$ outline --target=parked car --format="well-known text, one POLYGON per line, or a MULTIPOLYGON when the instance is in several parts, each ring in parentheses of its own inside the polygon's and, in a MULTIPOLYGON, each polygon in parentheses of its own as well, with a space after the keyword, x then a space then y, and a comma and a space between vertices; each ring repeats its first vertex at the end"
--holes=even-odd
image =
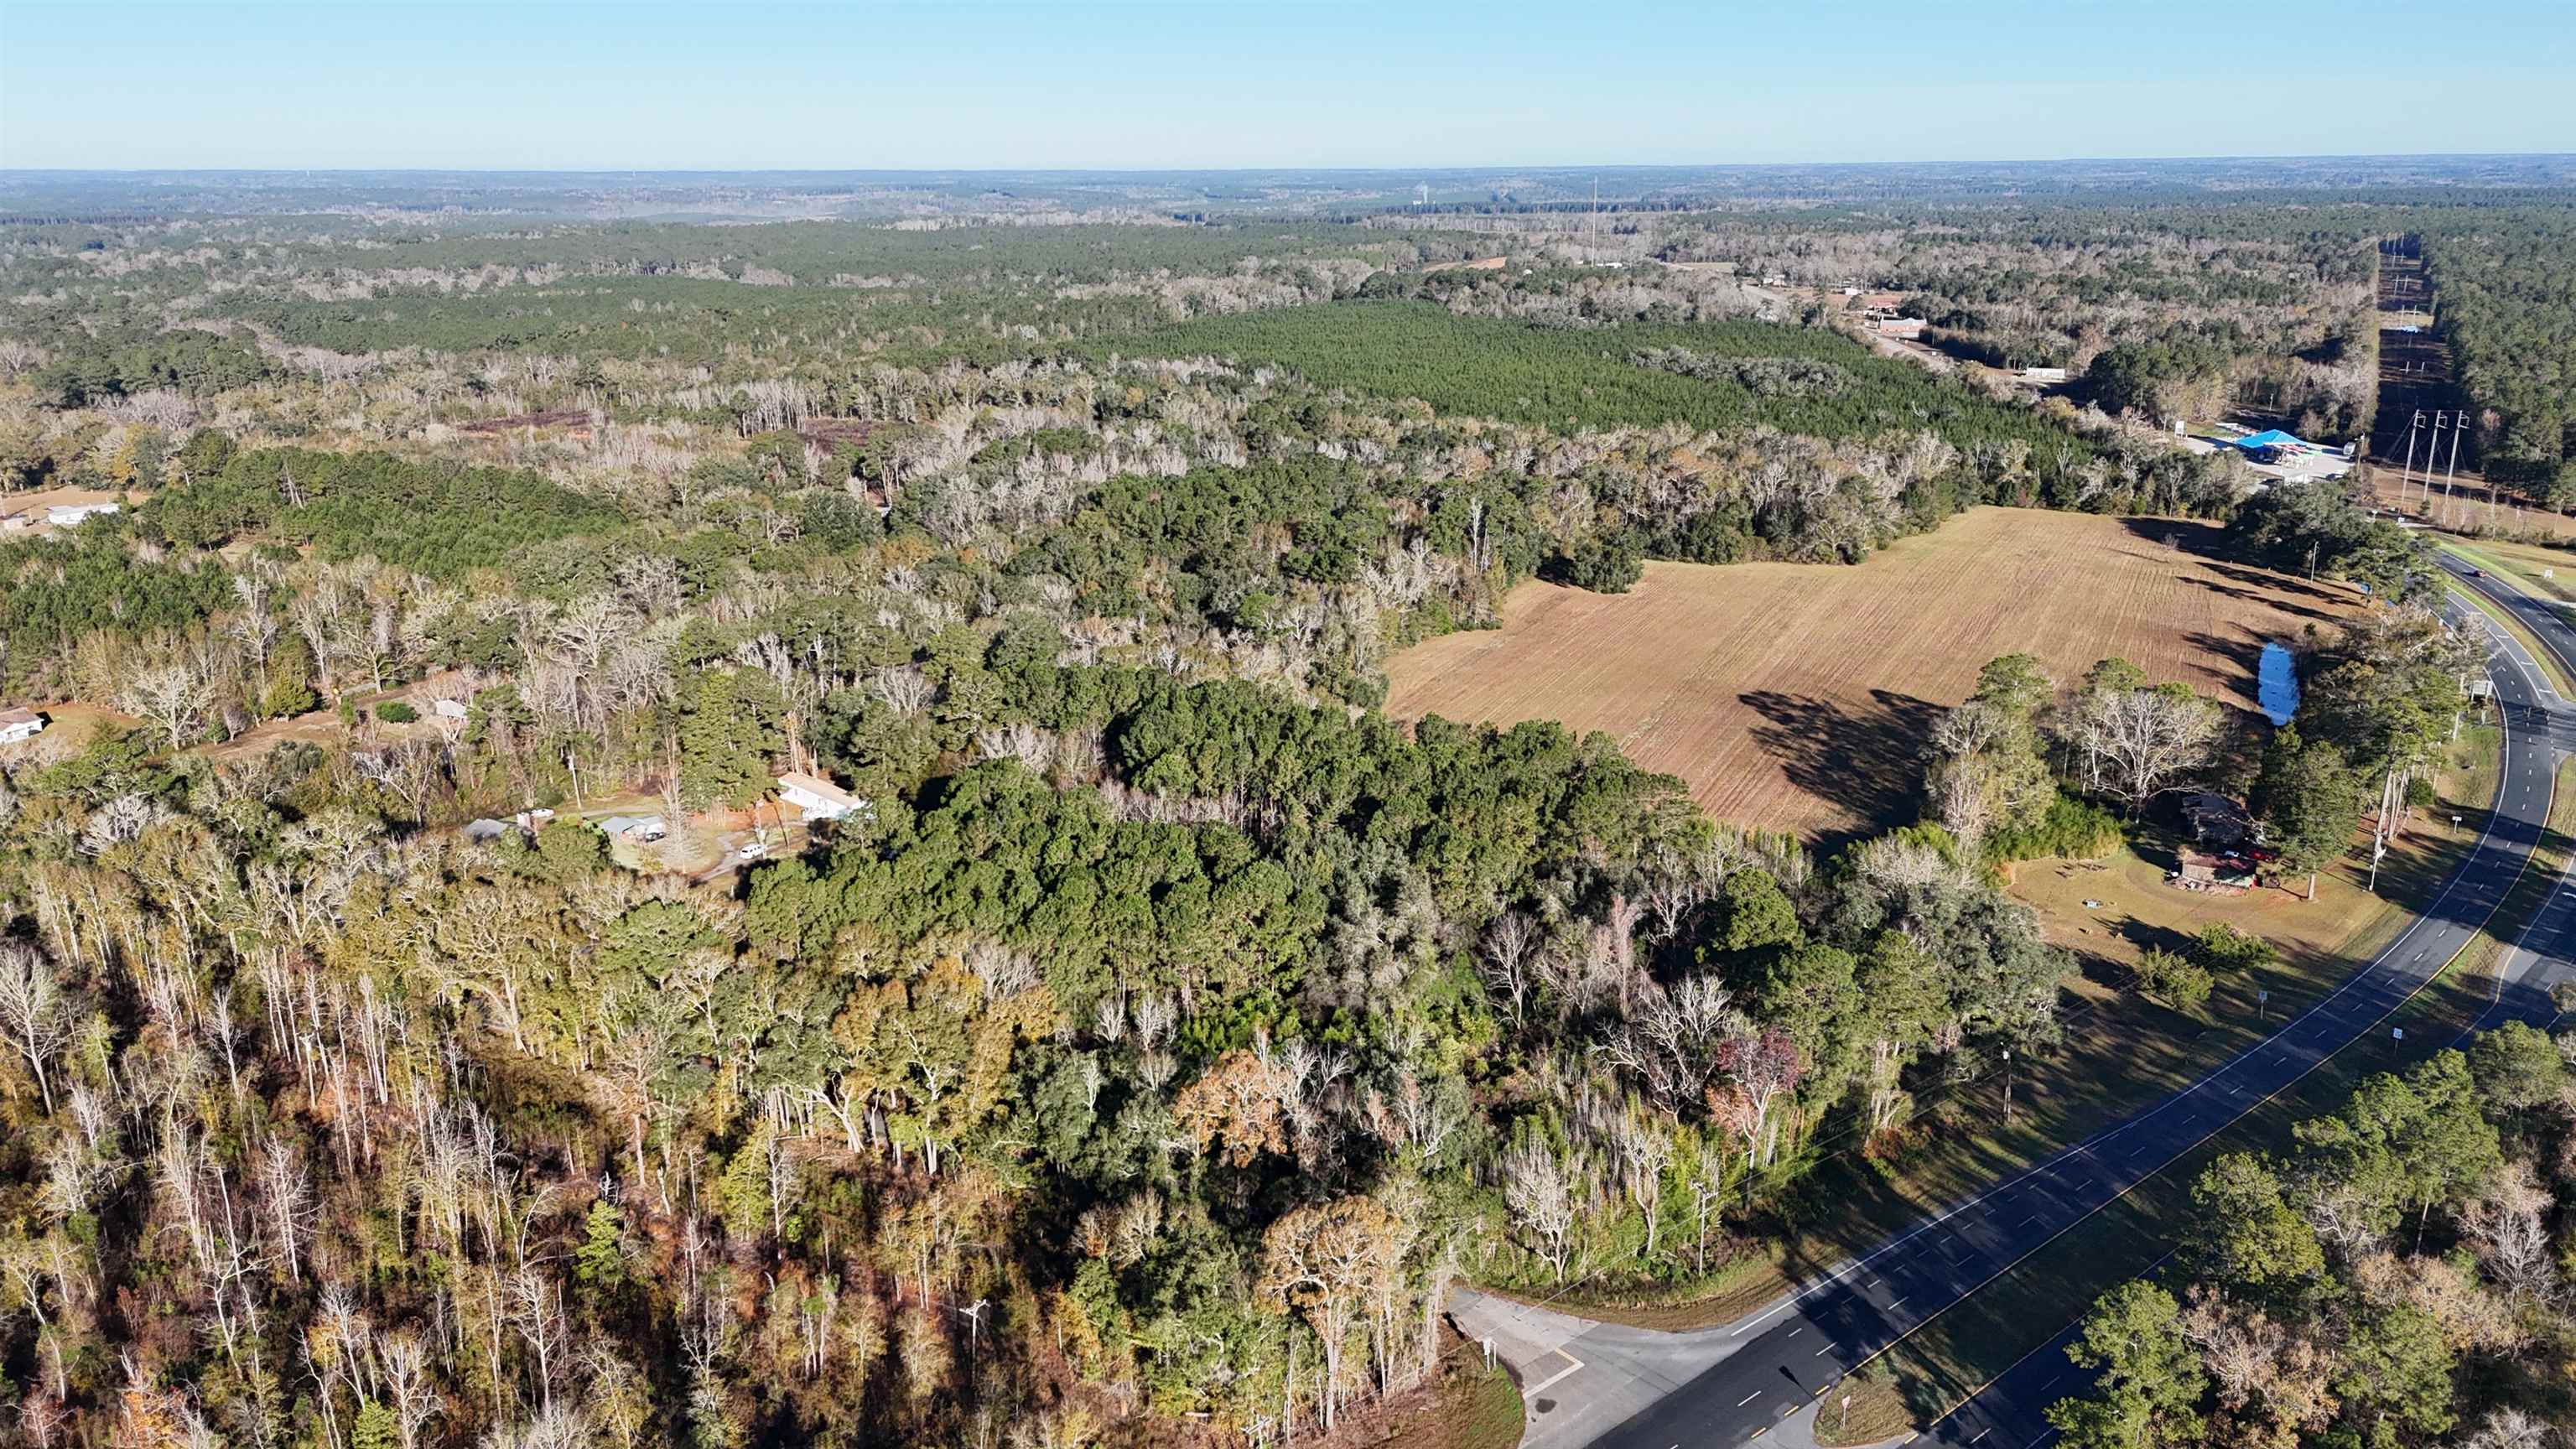
POLYGON ((765 842, 754 841, 741 847, 737 853, 739 859, 749 861, 761 858, 766 854, 768 847, 765 842))

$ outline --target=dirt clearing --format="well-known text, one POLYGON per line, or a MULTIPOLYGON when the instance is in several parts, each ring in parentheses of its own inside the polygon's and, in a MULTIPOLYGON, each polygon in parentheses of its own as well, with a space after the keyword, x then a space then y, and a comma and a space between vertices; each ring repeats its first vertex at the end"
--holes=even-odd
POLYGON ((1928 730, 1939 712, 1964 698, 1985 660, 2016 650, 2035 654, 2063 681, 2114 654, 2247 713, 2254 710, 2261 645, 2348 617, 2359 597, 2343 584, 2306 582, 2215 558, 2215 525, 1983 507, 1854 566, 1649 564, 1638 587, 1618 597, 1533 582, 1506 600, 1502 629, 1454 634, 1411 648, 1392 661, 1389 713, 1511 723, 1538 717, 1611 734, 1638 764, 1684 778, 1703 807, 1719 819, 1833 840, 1912 817, 1928 730))

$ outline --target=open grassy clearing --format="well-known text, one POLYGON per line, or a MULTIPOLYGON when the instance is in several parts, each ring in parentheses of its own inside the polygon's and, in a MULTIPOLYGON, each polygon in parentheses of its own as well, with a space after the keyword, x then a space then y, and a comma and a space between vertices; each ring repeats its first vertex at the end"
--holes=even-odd
POLYGON ((0 757, 15 766, 42 766, 76 755, 102 730, 123 730, 138 727, 143 721, 105 707, 74 700, 32 703, 28 706, 47 718, 47 728, 32 739, 0 747, 0 757))
POLYGON ((2261 645, 2348 617, 2359 598, 2342 585, 2306 582, 2214 557, 2219 530, 2206 524, 1980 507, 1855 566, 1762 563, 1721 566, 1651 563, 1640 586, 1617 597, 1541 583, 1522 584, 1506 601, 1501 629, 1448 635, 1406 651, 1391 662, 1391 714, 1512 722, 1539 717, 1612 734, 1638 764, 1683 777, 1703 807, 1719 819, 1833 839, 1912 819, 1930 723, 1969 692, 1978 669, 1994 655, 2026 649, 2066 680, 2113 654, 2251 714, 2261 645))
MULTIPOLYGON (((2380 1072, 2400 1072, 2450 1046, 2491 1005, 2503 956, 2553 890, 2576 847, 2576 760, 2561 762, 2546 832, 2523 873, 2487 925, 2434 980, 2388 1019, 2407 1033, 2402 1048, 2381 1028, 2353 1043, 2299 1082, 2059 1238, 1991 1285, 1940 1316, 1877 1360, 1895 1373, 1919 1422, 1930 1422, 2041 1345, 2111 1287, 2151 1270, 2173 1246, 2173 1226, 2188 1209, 2190 1186, 2215 1157, 2234 1151, 2276 1151, 2288 1145, 2295 1122, 2338 1109, 2363 1077, 2380 1072)), ((2088 1381, 2070 1371, 2059 1392, 2074 1394, 2088 1381)))
MULTIPOLYGON (((2548 535, 2576 544, 2576 516, 2527 505, 2517 508, 2511 496, 2502 497, 2491 511, 2486 488, 2472 473, 2462 472, 2454 481, 2448 516, 2453 524, 2465 528, 2482 527, 2525 534, 2548 535)), ((2435 523, 2446 517, 2441 475, 2437 469, 2428 502, 2420 456, 2414 471, 2401 483, 2398 466, 2384 462, 2373 468, 2369 486, 2370 500, 2379 507, 2394 509, 2416 522, 2435 523)))

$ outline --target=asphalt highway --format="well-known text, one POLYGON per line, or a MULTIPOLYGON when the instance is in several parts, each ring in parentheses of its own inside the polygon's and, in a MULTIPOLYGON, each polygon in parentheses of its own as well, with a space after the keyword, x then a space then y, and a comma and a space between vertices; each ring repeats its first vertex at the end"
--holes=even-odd
MULTIPOLYGON (((2485 910, 2521 867, 2522 841, 2534 840, 2545 815, 2556 753, 2576 748, 2576 710, 2557 696, 2522 644, 2497 631, 2499 648, 2490 668, 2507 725, 2507 773, 2500 792, 2499 819, 2485 848, 2465 866, 2455 891, 2475 872, 2486 887, 2433 911, 2432 918, 2464 919, 2463 902, 2485 910)), ((1933 1426, 1918 1442, 1986 1449, 2040 1449, 2058 1436, 2045 1420, 2047 1406, 2087 1388, 2090 1377, 2065 1357, 2080 1325, 2071 1323, 1933 1426)), ((2548 995, 2548 983, 2576 973, 2576 894, 2561 883, 2526 928, 2500 974, 2496 999, 2471 1032, 2517 1018, 2545 1028, 2558 1014, 2548 995)), ((2507 611, 2565 663, 2576 660, 2576 630, 2556 606, 2527 597, 2446 558, 2458 587, 2471 589, 2507 611)), ((2386 1001, 2399 983, 2446 958, 2449 950, 2414 946, 2403 939, 2366 974, 2385 977, 2386 986, 2365 988, 2372 1002, 2386 1001), (2392 972, 2391 955, 2405 958, 2392 972)), ((2268 1044, 2248 1054, 2260 1058, 2275 1049, 2268 1044)))
MULTIPOLYGON (((2507 640, 2492 663, 2506 736, 2504 769, 2495 805, 2473 852, 2424 913, 2383 953, 2269 1038, 2151 1108, 1889 1240, 1742 1322, 1732 1332, 1745 1341, 1714 1366, 1594 1441, 1605 1449, 1692 1449, 1745 1444, 1828 1391, 1852 1368, 2023 1259, 2306 1074, 2338 1049, 2381 1030, 2381 1022, 2471 940, 2513 883, 2544 824, 2554 772, 2554 722, 2537 673, 2507 640)), ((2040 1411, 2070 1390, 2063 1353, 2036 1352, 1923 1436, 1926 1442, 2021 1449, 2050 1437, 2040 1411)), ((2576 656, 2576 632, 2558 621, 2576 656)))

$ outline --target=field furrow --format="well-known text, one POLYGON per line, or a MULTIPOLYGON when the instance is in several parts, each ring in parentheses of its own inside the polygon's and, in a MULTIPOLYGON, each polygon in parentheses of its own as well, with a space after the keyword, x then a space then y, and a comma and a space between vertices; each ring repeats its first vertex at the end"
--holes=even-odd
POLYGON ((1988 508, 1962 515, 1934 534, 1902 541, 1858 567, 1761 563, 1723 567, 1654 563, 1631 593, 1614 597, 1532 582, 1506 600, 1502 630, 1452 635, 1414 647, 1392 661, 1392 714, 1512 722, 1539 717, 1612 734, 1639 764, 1683 777, 1704 807, 1719 818, 1833 839, 1912 816, 1926 732, 1940 711, 1964 697, 1986 659, 2019 649, 2035 654, 2065 682, 2113 654, 2239 709, 2253 710, 2260 645, 2345 616, 2359 601, 2349 590, 2246 567, 2219 557, 2217 529, 2200 523, 1988 508))

